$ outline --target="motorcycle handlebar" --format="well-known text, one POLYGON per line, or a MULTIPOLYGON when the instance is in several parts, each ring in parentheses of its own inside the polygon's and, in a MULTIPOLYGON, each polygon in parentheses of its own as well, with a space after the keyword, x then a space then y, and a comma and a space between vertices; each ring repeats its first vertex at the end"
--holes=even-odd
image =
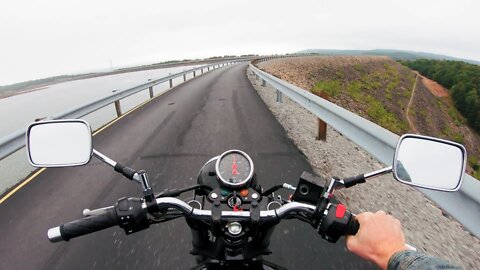
POLYGON ((114 208, 110 208, 105 210, 105 212, 99 215, 90 216, 80 219, 66 223, 57 227, 52 228, 48 230, 47 236, 51 242, 67 241, 73 238, 91 233, 112 227, 118 224, 117 217, 116 213, 114 208))
MULTIPOLYGON (((49 229, 47 234, 50 241, 52 242, 67 241, 73 238, 84 235, 118 225, 119 225, 116 211, 114 207, 102 208, 102 214, 90 216, 80 219, 49 229)), ((193 208, 183 201, 179 199, 170 197, 156 198, 156 201, 160 208, 174 208, 186 216, 200 219, 209 218, 213 215, 211 210, 203 210, 193 208)), ((268 218, 281 219, 293 212, 306 212, 313 213, 315 210, 315 206, 297 202, 290 202, 275 210, 260 211, 260 218, 268 218)), ((250 219, 250 211, 221 211, 222 218, 250 219)), ((147 211, 147 205, 143 202, 142 207, 144 211, 147 211)))
MULTIPOLYGON (((212 217, 212 210, 204 210, 193 208, 189 205, 183 201, 179 199, 170 197, 163 197, 161 198, 157 198, 156 201, 160 208, 168 207, 169 208, 174 208, 180 211, 187 216, 194 218, 212 217)), ((296 202, 290 202, 274 210, 260 211, 260 218, 278 218, 280 219, 286 216, 290 213, 300 211, 314 213, 316 206, 308 204, 296 202)), ((222 211, 221 214, 222 218, 250 218, 250 211, 222 211)), ((142 208, 146 209, 147 208, 146 204, 142 204, 142 208)))

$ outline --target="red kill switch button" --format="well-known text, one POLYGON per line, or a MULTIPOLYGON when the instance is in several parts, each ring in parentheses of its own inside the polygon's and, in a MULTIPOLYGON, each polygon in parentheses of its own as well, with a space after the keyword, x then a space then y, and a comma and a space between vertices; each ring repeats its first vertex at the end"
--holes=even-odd
POLYGON ((338 204, 336 210, 336 218, 343 218, 345 214, 346 210, 346 207, 342 204, 338 204))

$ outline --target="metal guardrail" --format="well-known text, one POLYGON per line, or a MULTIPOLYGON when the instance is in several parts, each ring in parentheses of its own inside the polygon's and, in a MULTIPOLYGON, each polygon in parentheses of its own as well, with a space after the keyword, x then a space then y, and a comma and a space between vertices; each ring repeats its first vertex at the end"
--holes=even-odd
MULTIPOLYGON (((312 113, 352 141, 371 154, 380 161, 388 166, 392 166, 394 153, 399 136, 343 108, 323 99, 312 93, 280 79, 255 67, 250 63, 250 67, 257 77, 263 80, 262 85, 267 83, 312 113)), ((443 192, 420 189, 418 189, 466 227, 471 232, 478 237, 480 237, 480 199, 480 182, 466 173, 460 192, 443 192)))
MULTIPOLYGON (((142 91, 149 89, 154 86, 164 82, 170 81, 170 89, 172 86, 172 80, 179 77, 192 73, 196 76, 195 72, 200 70, 203 75, 203 70, 207 69, 208 70, 213 69, 238 62, 248 60, 240 58, 234 61, 232 60, 219 62, 195 68, 171 75, 143 84, 124 90, 115 93, 111 95, 92 102, 87 103, 77 107, 49 117, 47 119, 55 119, 78 118, 82 117, 98 110, 106 106, 119 101, 127 97, 142 91)), ((17 151, 25 146, 25 128, 22 128, 0 139, 0 160, 1 160, 17 151)), ((150 97, 152 97, 152 93, 151 91, 150 97)))

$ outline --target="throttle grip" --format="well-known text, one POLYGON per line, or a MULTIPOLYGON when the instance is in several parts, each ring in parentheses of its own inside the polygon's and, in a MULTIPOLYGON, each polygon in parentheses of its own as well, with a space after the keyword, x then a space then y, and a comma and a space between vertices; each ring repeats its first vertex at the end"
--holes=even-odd
POLYGON ((317 229, 318 233, 325 239, 330 242, 336 243, 341 236, 350 235, 355 235, 358 231, 360 226, 354 215, 349 211, 346 208, 343 204, 339 203, 340 204, 330 204, 328 208, 324 211, 325 215, 322 219, 322 221, 317 229))
POLYGON ((360 227, 360 225, 358 221, 355 216, 355 215, 352 214, 350 221, 347 226, 345 235, 356 235, 360 227))
POLYGON ((93 216, 87 217, 70 222, 64 224, 54 228, 49 229, 47 235, 51 242, 67 241, 73 238, 84 235, 94 232, 109 228, 118 224, 117 217, 115 209, 111 208, 111 209, 106 210, 104 214, 93 216))

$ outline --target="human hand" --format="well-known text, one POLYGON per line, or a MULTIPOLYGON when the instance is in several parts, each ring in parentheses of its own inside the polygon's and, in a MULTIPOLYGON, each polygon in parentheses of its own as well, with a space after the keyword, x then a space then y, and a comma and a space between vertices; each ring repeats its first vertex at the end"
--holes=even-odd
POLYGON ((367 212, 357 215, 356 218, 360 224, 360 228, 356 235, 347 236, 346 243, 348 250, 367 260, 374 262, 382 269, 386 269, 390 258, 393 254, 399 251, 406 250, 405 240, 400 221, 382 211, 374 213, 367 212))

